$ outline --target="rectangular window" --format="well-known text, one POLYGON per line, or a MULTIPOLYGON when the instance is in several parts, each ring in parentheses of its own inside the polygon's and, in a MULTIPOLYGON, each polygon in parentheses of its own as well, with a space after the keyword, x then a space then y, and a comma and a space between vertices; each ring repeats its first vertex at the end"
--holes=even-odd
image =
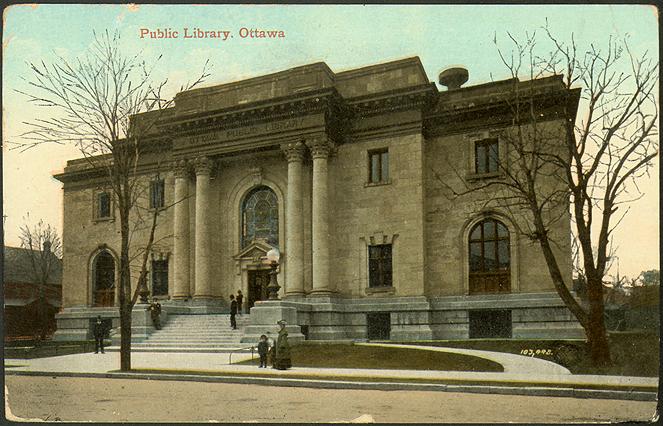
POLYGON ((378 312, 380 313, 367 313, 367 339, 372 340, 390 340, 391 320, 390 313, 378 312))
POLYGON ((168 295, 168 260, 153 260, 152 263, 152 292, 153 296, 161 296, 168 295))
POLYGON ((475 142, 475 173, 493 173, 498 171, 499 159, 499 145, 497 139, 487 139, 475 142))
POLYGON ((469 338, 512 338, 512 319, 511 310, 472 310, 468 312, 469 322, 469 338))
POLYGON ((382 150, 369 151, 369 183, 387 183, 389 179, 389 154, 387 149, 380 149, 382 150))
POLYGON ((97 219, 110 218, 111 216, 111 198, 110 193, 106 191, 107 192, 101 192, 97 194, 97 202, 96 217, 97 219))
POLYGON ((164 208, 164 179, 158 179, 150 182, 150 208, 164 208))
POLYGON ((392 287, 392 244, 385 244, 383 245, 377 245, 369 246, 369 288, 382 287, 392 287))

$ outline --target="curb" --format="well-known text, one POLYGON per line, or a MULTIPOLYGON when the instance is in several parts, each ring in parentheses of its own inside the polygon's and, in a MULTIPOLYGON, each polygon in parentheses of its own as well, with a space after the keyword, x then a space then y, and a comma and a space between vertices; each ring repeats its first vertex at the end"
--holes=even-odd
POLYGON ((45 372, 39 371, 31 371, 5 370, 5 375, 24 376, 39 376, 122 379, 155 380, 230 383, 243 384, 332 389, 349 389, 395 391, 430 391, 511 395, 564 397, 598 399, 611 399, 641 401, 657 401, 657 392, 583 389, 547 387, 524 387, 502 386, 412 383, 374 382, 362 382, 327 380, 314 380, 287 378, 276 378, 221 376, 186 375, 178 374, 116 373, 45 372))

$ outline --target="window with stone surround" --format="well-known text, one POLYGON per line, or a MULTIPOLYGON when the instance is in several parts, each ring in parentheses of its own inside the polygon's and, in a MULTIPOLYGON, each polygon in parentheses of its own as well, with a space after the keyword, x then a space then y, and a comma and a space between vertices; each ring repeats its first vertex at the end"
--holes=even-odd
POLYGON ((103 191, 97 193, 95 197, 95 219, 101 220, 102 219, 110 219, 112 216, 112 210, 111 193, 108 191, 103 191))
POLYGON ((164 199, 165 183, 163 179, 155 179, 150 182, 149 201, 149 205, 151 209, 162 208, 164 207, 164 199))
POLYGON ((369 168, 368 173, 369 173, 368 182, 372 184, 388 183, 389 179, 389 153, 387 148, 368 151, 369 168))
POLYGON ((246 197, 242 207, 242 248, 246 247, 254 241, 259 239, 264 241, 271 246, 278 247, 279 242, 278 203, 276 194, 268 186, 259 186, 250 191, 246 197))
POLYGON ((475 157, 474 155, 475 162, 474 169, 475 174, 497 173, 499 166, 499 144, 497 138, 492 138, 490 139, 485 139, 474 142, 475 157))
POLYGON ((368 246, 369 256, 369 288, 392 287, 392 244, 383 244, 381 245, 374 245, 368 246))
POLYGON ((153 296, 163 296, 168 295, 168 260, 152 260, 152 292, 153 296))
POLYGON ((469 241, 469 290, 470 294, 510 292, 510 244, 508 228, 502 223, 494 219, 485 219, 474 226, 470 232, 469 241))

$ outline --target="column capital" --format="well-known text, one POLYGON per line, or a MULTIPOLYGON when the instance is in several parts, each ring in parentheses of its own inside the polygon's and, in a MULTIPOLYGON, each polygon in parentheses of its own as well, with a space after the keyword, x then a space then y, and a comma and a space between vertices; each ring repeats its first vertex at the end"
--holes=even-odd
POLYGON ((311 139, 307 141, 307 145, 311 152, 311 154, 314 159, 319 158, 328 158, 331 148, 330 144, 326 137, 317 137, 311 139))
POLYGON ((286 157, 288 163, 295 162, 302 162, 305 154, 306 146, 301 142, 294 142, 281 145, 281 149, 284 153, 286 157))
POLYGON ((188 160, 181 159, 173 162, 172 166, 174 171, 174 174, 176 178, 186 178, 189 171, 189 165, 187 161, 188 160))
POLYGON ((206 174, 210 175, 214 164, 213 160, 206 156, 201 156, 197 157, 193 160, 193 165, 196 175, 206 174))

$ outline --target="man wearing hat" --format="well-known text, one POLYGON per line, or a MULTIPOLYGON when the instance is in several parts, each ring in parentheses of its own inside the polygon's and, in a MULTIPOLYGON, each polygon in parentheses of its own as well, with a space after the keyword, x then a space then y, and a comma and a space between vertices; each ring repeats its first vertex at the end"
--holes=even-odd
POLYGON ((101 353, 104 354, 104 340, 105 328, 100 315, 98 316, 94 325, 93 333, 95 338, 95 353, 99 353, 99 349, 101 349, 101 353))
POLYGON ((280 328, 275 348, 276 350, 274 365, 275 369, 283 370, 287 369, 291 367, 290 348, 288 341, 288 334, 286 330, 286 323, 283 319, 277 322, 280 328))

